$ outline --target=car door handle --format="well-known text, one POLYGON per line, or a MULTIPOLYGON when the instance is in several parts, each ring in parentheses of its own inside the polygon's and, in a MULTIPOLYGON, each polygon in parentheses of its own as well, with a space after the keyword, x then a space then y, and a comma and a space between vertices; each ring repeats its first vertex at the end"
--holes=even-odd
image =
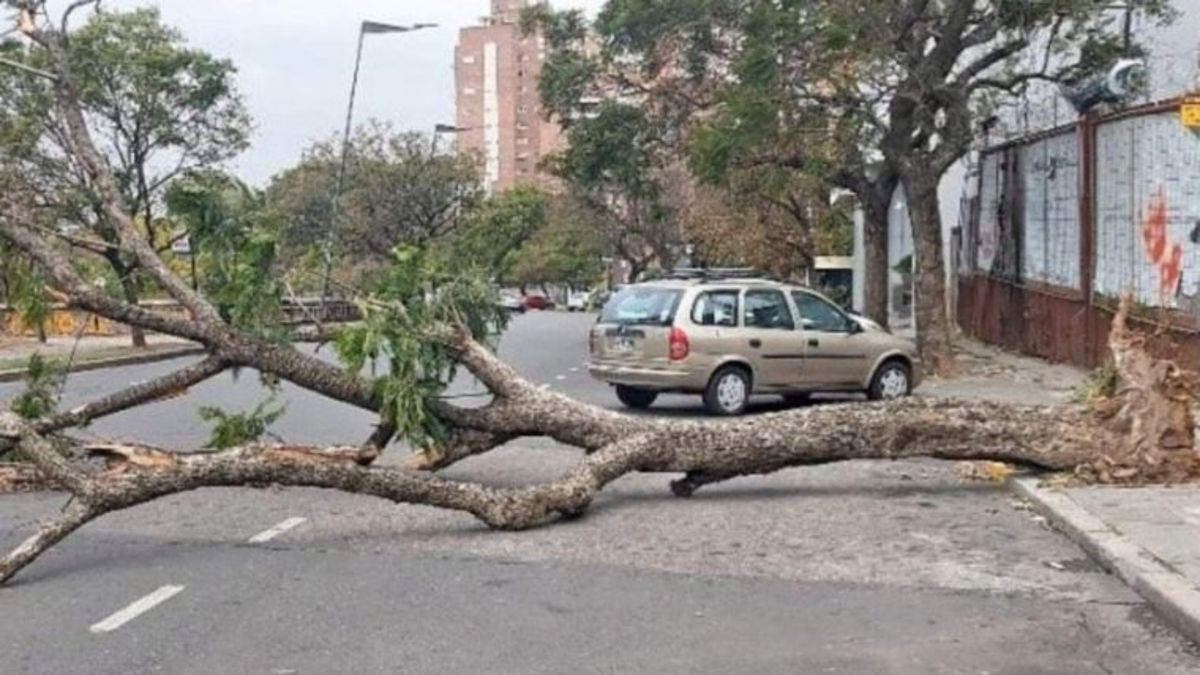
POLYGON ((760 339, 752 339, 748 341, 751 348, 759 348, 763 345, 760 339))
POLYGON ((820 344, 818 339, 809 339, 808 342, 808 346, 811 347, 819 347, 820 344))

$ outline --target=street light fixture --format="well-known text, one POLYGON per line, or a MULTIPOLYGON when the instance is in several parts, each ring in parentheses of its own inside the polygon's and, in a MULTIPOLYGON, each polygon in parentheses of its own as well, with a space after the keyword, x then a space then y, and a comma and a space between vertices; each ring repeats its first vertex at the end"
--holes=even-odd
POLYGON ((433 153, 436 156, 439 137, 443 134, 456 134, 471 131, 478 127, 460 127, 455 125, 442 123, 437 123, 434 127, 434 132, 432 145, 433 153))
POLYGON ((365 36, 390 33, 405 33, 438 26, 434 23, 418 23, 408 26, 365 20, 361 22, 358 37, 355 62, 346 115, 336 183, 331 205, 331 216, 323 247, 324 269, 322 281, 320 316, 324 317, 326 300, 330 281, 336 223, 339 215, 340 201, 344 186, 353 116, 365 36))

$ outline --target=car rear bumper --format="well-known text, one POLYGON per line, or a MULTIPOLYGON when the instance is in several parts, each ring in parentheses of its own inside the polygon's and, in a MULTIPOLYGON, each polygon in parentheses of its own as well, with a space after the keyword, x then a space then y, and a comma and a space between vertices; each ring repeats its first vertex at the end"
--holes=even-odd
POLYGON ((592 377, 605 383, 640 387, 662 391, 678 391, 701 390, 704 385, 703 378, 689 371, 676 368, 653 368, 617 363, 592 361, 588 365, 588 370, 592 377))

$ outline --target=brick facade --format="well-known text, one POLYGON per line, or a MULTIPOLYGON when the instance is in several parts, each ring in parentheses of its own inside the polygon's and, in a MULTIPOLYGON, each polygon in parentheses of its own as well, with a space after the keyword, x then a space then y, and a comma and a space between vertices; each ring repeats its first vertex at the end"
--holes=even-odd
POLYGON ((544 119, 538 97, 537 82, 545 56, 545 43, 540 35, 521 35, 518 16, 526 0, 491 0, 492 14, 482 19, 480 24, 461 29, 455 52, 456 118, 458 151, 476 155, 481 163, 487 188, 491 191, 500 192, 522 183, 549 185, 552 179, 538 171, 539 162, 559 146, 561 135, 557 125, 544 119))

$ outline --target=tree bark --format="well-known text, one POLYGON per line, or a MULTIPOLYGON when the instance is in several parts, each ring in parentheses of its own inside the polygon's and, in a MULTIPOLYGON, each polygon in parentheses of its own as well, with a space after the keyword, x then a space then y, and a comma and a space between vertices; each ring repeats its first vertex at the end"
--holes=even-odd
POLYGON ((896 186, 895 179, 873 185, 858 195, 863 209, 864 295, 863 315, 886 328, 890 321, 889 300, 890 291, 889 286, 890 272, 888 242, 890 209, 896 186))
POLYGON ((905 188, 913 231, 914 249, 914 313, 917 331, 918 350, 926 367, 933 373, 940 375, 951 375, 955 369, 951 329, 947 308, 942 229, 938 191, 939 176, 928 170, 918 166, 919 162, 914 160, 903 172, 902 182, 905 188))
MULTIPOLYGON (((139 295, 136 280, 130 277, 128 271, 121 275, 120 285, 121 285, 123 299, 129 304, 136 305, 139 303, 139 295)), ((136 348, 145 348, 147 344, 145 331, 140 327, 135 325, 130 327, 131 345, 136 348)))

